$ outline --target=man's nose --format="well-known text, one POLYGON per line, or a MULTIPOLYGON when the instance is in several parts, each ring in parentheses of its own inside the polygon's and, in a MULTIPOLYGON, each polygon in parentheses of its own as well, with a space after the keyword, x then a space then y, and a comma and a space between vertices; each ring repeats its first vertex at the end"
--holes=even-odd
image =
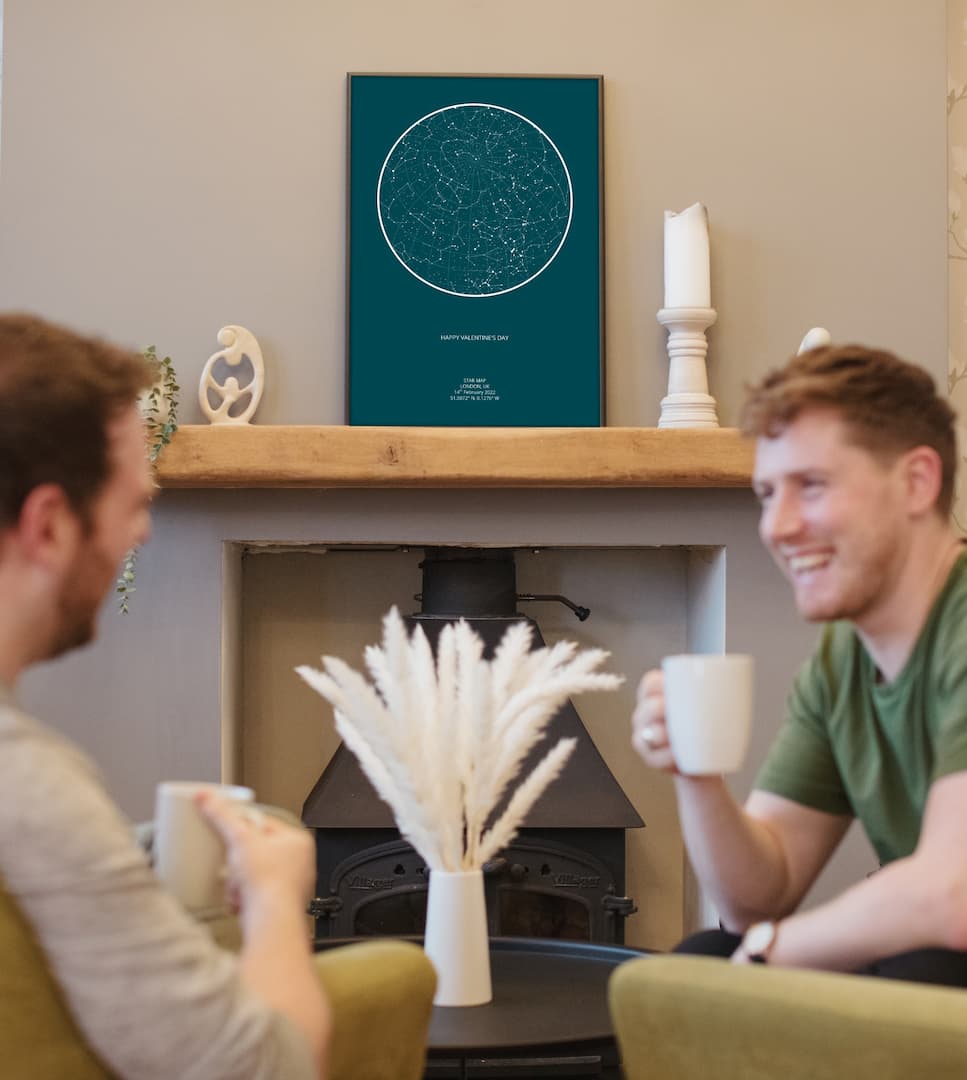
POLYGON ((772 542, 783 540, 796 535, 800 530, 802 522, 799 501, 793 492, 776 492, 763 510, 760 522, 760 531, 763 539, 772 542))

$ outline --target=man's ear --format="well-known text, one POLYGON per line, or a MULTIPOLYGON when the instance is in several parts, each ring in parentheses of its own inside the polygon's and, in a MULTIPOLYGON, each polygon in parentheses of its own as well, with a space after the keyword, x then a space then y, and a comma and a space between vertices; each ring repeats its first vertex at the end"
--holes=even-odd
POLYGON ((62 486, 52 483, 46 483, 33 488, 24 501, 17 521, 12 530, 24 556, 28 560, 47 567, 56 568, 64 564, 72 557, 81 527, 81 523, 62 486))
POLYGON ((905 476, 910 514, 917 516, 933 512, 940 494, 943 470, 940 456, 936 450, 927 446, 917 446, 904 455, 905 476))

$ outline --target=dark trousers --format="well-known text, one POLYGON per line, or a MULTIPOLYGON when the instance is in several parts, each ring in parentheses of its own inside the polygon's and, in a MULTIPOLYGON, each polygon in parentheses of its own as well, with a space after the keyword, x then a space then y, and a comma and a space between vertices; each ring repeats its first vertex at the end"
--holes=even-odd
MULTIPOLYGON (((885 958, 860 969, 855 973, 885 978, 967 988, 967 952, 963 952, 938 948, 930 948, 912 951, 885 958)), ((724 957, 731 956, 741 941, 741 936, 722 930, 705 930, 684 939, 673 952, 724 957)))

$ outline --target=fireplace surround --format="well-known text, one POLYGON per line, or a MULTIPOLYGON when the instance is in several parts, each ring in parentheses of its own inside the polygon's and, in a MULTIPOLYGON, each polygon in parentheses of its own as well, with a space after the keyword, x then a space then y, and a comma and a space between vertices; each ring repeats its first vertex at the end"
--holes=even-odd
MULTIPOLYGON (((684 876, 682 855, 667 778, 652 776, 628 751, 629 714, 637 674, 664 652, 706 646, 701 634, 712 635, 721 617, 723 550, 680 546, 614 548, 579 546, 518 549, 520 589, 532 593, 561 592, 593 610, 585 624, 560 605, 522 603, 519 608, 535 615, 549 643, 564 637, 612 650, 608 669, 627 673, 629 683, 615 694, 586 696, 575 701, 595 745, 649 827, 624 832, 632 823, 624 820, 604 859, 605 873, 534 860, 532 851, 516 853, 488 876, 493 926, 498 933, 505 918, 497 897, 542 888, 552 880, 566 910, 574 910, 582 888, 573 884, 596 876, 601 891, 594 902, 585 897, 583 924, 569 915, 567 933, 576 939, 621 940, 621 916, 608 906, 630 896, 641 911, 628 921, 628 942, 652 945, 671 942, 681 930, 684 876)), ((320 652, 330 652, 359 667, 363 645, 378 639, 380 615, 394 602, 406 613, 419 609, 421 546, 327 543, 324 547, 245 544, 230 552, 237 564, 244 607, 236 755, 238 772, 265 797, 301 812, 302 803, 337 748, 329 708, 313 694, 293 689, 292 668, 299 663, 317 664, 320 652)), ((373 865, 358 862, 359 847, 388 845, 399 840, 387 808, 369 803, 362 814, 352 791, 325 822, 308 821, 328 826, 325 844, 320 832, 319 936, 341 936, 357 932, 356 918, 378 916, 376 930, 418 933, 425 884, 421 863, 402 858, 403 850, 374 851, 373 865), (376 830, 370 835, 347 839, 348 828, 376 830)), ((594 846, 559 833, 542 838, 585 853, 594 846)), ((583 808, 576 805, 566 827, 576 829, 589 822, 583 808)), ((551 787, 568 801, 563 777, 551 787)))

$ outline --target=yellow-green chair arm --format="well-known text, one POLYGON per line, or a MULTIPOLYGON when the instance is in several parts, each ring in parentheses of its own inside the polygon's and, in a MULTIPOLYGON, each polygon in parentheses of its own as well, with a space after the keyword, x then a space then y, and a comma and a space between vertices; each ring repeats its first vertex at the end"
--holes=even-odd
POLYGON ((610 1007, 628 1080, 678 1080, 714 1077, 718 1080, 852 1080, 869 1077, 879 1080, 961 1080, 967 1076, 967 991, 857 976, 768 967, 732 965, 720 959, 690 956, 663 956, 631 961, 616 970, 609 985, 610 1007))
POLYGON ((334 1021, 330 1060, 330 1080, 418 1080, 423 1075, 428 1031, 436 982, 435 970, 421 948, 408 942, 386 939, 377 939, 322 951, 315 957, 320 977, 332 1004, 334 1021))
MULTIPOLYGON (((329 1080, 417 1080, 422 1076, 428 1030, 436 981, 435 971, 422 949, 412 943, 391 939, 376 939, 321 950, 315 957, 318 973, 332 1004, 333 1030, 329 1080)), ((241 934, 236 917, 223 917, 206 923, 217 944, 234 952, 241 946, 241 934)))

